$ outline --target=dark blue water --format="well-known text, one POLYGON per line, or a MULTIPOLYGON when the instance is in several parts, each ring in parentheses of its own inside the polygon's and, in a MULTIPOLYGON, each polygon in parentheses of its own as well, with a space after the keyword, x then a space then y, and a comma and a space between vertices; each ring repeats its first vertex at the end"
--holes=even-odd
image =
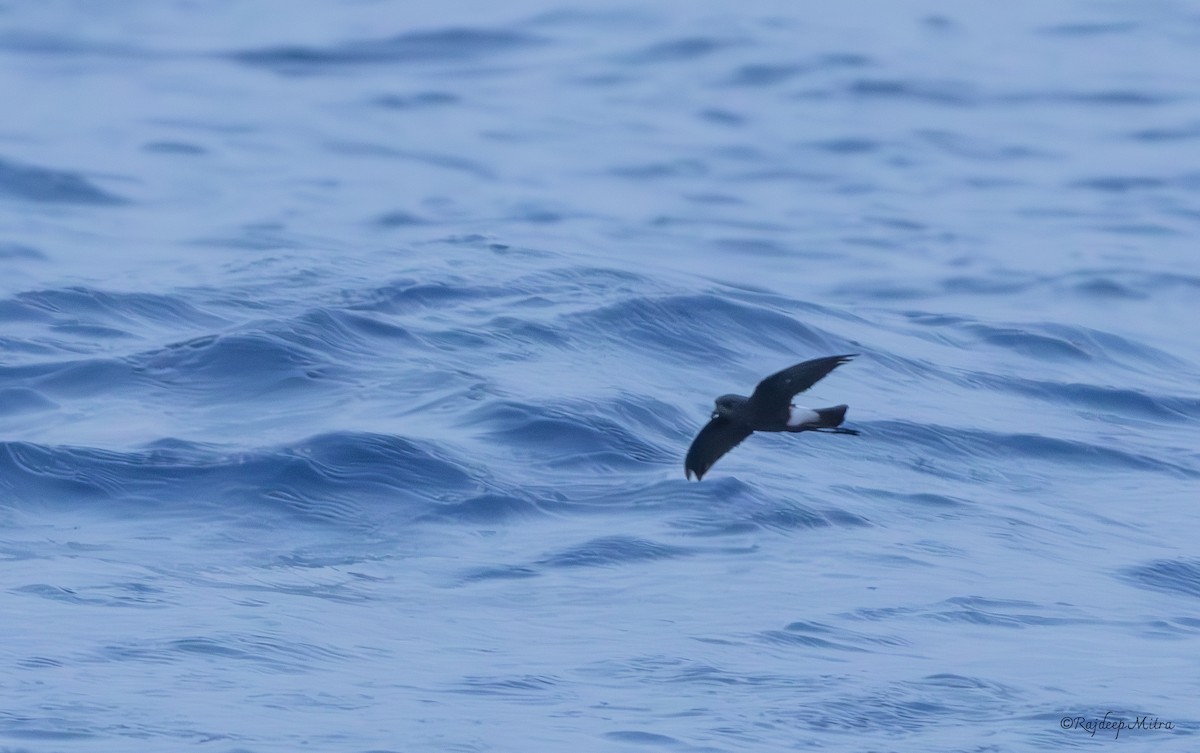
POLYGON ((1188 2, 960 2, 587 4, 343 2, 0 2, 0 751, 623 751, 1197 749, 1200 726, 1200 444, 1200 255, 1200 12, 1188 2), (718 394, 749 391, 760 377, 808 357, 861 353, 814 388, 809 405, 847 403, 857 436, 755 435, 697 483, 684 480, 683 455, 718 394))

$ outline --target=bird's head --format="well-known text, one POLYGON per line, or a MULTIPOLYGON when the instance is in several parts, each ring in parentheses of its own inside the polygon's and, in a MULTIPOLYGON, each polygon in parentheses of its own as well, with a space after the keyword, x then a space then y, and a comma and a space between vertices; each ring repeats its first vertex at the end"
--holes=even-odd
POLYGON ((729 418, 746 402, 747 398, 737 395, 730 394, 718 397, 715 401, 712 418, 724 417, 729 418))

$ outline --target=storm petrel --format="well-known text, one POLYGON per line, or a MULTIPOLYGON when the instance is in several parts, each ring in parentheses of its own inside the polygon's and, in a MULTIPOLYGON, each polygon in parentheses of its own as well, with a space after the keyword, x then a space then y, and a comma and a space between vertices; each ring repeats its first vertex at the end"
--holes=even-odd
POLYGON ((856 430, 841 428, 848 406, 844 404, 828 408, 808 409, 791 405, 793 396, 808 389, 838 366, 849 361, 855 354, 819 358, 803 362, 773 374, 760 382, 750 397, 728 394, 717 398, 711 419, 696 436, 686 456, 685 473, 689 481, 693 473, 699 481, 716 461, 756 431, 782 432, 823 431, 827 433, 858 435, 856 430))

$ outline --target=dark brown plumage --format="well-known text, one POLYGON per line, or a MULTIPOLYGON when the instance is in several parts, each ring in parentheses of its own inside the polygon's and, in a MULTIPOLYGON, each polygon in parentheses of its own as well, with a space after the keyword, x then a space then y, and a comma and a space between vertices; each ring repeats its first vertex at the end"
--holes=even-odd
POLYGON ((848 406, 841 405, 820 409, 796 408, 790 400, 823 378, 835 368, 853 358, 852 354, 809 360, 775 373, 760 382, 750 397, 730 394, 717 398, 711 420, 701 430, 690 447, 685 462, 685 475, 690 479, 693 473, 699 481, 717 460, 735 447, 755 431, 780 432, 824 431, 828 433, 859 434, 855 430, 840 428, 848 406))

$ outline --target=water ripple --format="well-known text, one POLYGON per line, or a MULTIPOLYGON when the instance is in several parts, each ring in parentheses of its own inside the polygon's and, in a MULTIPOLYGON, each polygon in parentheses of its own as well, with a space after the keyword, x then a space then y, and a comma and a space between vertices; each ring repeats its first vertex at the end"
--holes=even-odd
POLYGON ((635 346, 651 352, 671 352, 679 357, 700 362, 725 361, 734 358, 734 351, 720 343, 749 341, 784 353, 821 352, 832 348, 836 338, 769 308, 738 302, 722 296, 707 294, 690 296, 637 297, 567 317, 564 323, 577 337, 581 335, 593 341, 603 339, 625 347, 635 346))
POLYGON ((546 40, 530 34, 508 30, 465 27, 406 33, 383 39, 356 40, 325 47, 302 46, 298 45, 245 50, 229 54, 230 59, 247 65, 268 68, 284 74, 313 74, 348 66, 417 64, 421 63, 470 61, 544 44, 546 40))
POLYGON ((96 206, 115 206, 128 203, 125 199, 99 188, 80 173, 37 166, 0 158, 0 197, 50 204, 76 204, 96 206))
POLYGON ((1200 597, 1200 561, 1180 559, 1178 560, 1161 560, 1130 568, 1125 571, 1126 578, 1135 584, 1161 591, 1196 597, 1200 597))
POLYGON ((500 401, 486 404, 473 411, 469 423, 476 431, 485 430, 490 439, 501 442, 523 455, 557 467, 598 470, 603 469, 635 469, 641 464, 666 462, 674 457, 670 452, 641 438, 636 428, 597 413, 591 405, 565 406, 561 408, 524 404, 511 401, 500 401))
MULTIPOLYGON (((12 499, 57 503, 66 499, 101 498, 181 511, 198 502, 203 504, 197 511, 229 503, 260 504, 334 522, 356 524, 356 517, 372 500, 396 505, 479 489, 464 465, 435 447, 394 436, 342 432, 316 436, 296 444, 272 450, 228 452, 212 446, 178 441, 162 441, 142 451, 120 452, 88 448, 43 446, 24 442, 0 442, 0 482, 12 499)), ((429 509, 421 505, 406 510, 414 518, 429 509)))
POLYGON ((678 558, 695 554, 697 550, 664 544, 636 537, 622 536, 611 536, 592 540, 547 556, 537 562, 541 566, 558 568, 569 567, 590 567, 618 565, 642 561, 649 561, 678 558))
POLYGON ((1122 450, 1085 441, 1057 438, 1034 434, 1002 433, 913 423, 905 421, 881 421, 870 424, 867 431, 882 441, 922 448, 924 453, 944 459, 973 460, 1018 460, 1060 464, 1098 472, 1114 472, 1118 469, 1166 474, 1178 478, 1200 478, 1200 471, 1188 465, 1170 462, 1139 452, 1122 450))

